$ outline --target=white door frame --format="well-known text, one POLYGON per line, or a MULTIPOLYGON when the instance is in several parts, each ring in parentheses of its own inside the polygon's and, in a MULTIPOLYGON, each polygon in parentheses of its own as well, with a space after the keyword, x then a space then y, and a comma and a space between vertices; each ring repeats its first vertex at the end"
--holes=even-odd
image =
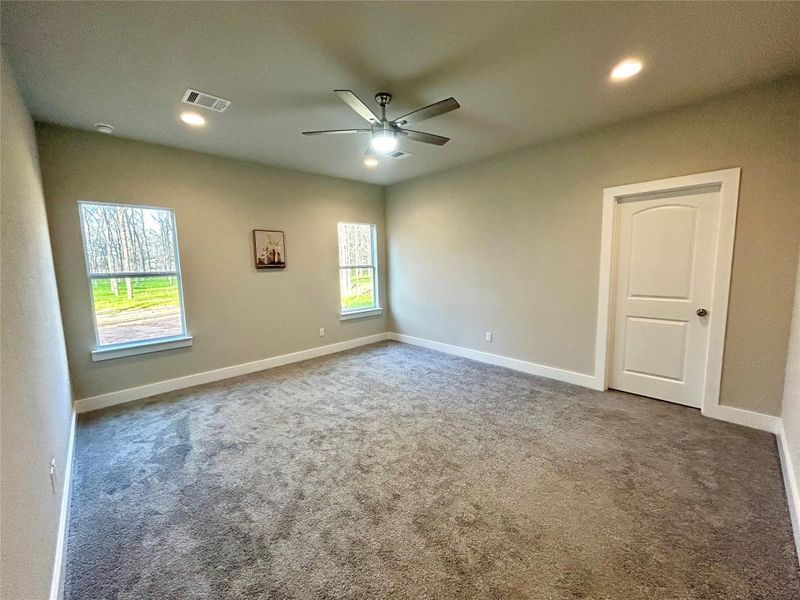
MULTIPOLYGON (((683 191, 706 188, 718 188, 720 192, 720 214, 719 233, 710 312, 711 316, 706 374, 701 403, 702 414, 712 417, 737 422, 736 415, 729 412, 739 410, 719 405, 719 397, 728 309, 728 305, 739 191, 740 167, 608 188, 604 188, 601 242, 595 369, 595 376, 598 388, 602 390, 607 389, 610 331, 609 326, 612 320, 612 298, 614 267, 616 261, 617 209, 620 201, 637 196, 647 199, 666 192, 683 191)), ((745 420, 748 415, 739 415, 745 420)))

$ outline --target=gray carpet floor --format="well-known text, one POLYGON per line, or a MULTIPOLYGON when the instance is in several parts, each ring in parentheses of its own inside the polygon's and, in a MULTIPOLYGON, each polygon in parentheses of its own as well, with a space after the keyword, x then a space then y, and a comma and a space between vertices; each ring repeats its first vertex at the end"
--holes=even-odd
POLYGON ((440 599, 800 599, 800 575, 773 435, 704 418, 695 410, 618 392, 601 393, 406 345, 383 343, 356 350, 161 396, 146 402, 82 415, 79 421, 65 591, 67 600, 298 598, 302 599, 366 598, 440 599))

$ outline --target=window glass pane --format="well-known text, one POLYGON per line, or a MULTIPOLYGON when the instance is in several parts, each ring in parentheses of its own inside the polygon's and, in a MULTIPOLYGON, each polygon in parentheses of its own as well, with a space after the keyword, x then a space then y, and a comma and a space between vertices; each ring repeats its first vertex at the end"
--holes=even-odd
POLYGON ((83 233, 90 275, 126 272, 160 272, 176 270, 174 239, 174 222, 172 210, 103 204, 81 203, 83 233))
POLYGON ((372 254, 372 235, 373 227, 368 224, 361 224, 339 223, 338 227, 339 237, 339 263, 341 267, 352 266, 374 265, 372 254))
POLYGON ((106 345, 182 335, 183 331, 177 276, 165 277, 101 278, 91 281, 99 345, 106 345))
POLYGON ((374 269, 368 268, 366 269, 340 269, 340 285, 341 303, 342 311, 346 312, 356 310, 361 310, 375 307, 374 278, 374 269))

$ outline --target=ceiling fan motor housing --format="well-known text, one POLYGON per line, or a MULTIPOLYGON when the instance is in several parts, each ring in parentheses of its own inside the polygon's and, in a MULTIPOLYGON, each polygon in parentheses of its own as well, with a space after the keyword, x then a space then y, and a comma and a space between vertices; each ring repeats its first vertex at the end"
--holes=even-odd
POLYGON ((375 96, 376 102, 382 107, 387 106, 391 101, 392 97, 390 93, 386 92, 378 92, 375 96))

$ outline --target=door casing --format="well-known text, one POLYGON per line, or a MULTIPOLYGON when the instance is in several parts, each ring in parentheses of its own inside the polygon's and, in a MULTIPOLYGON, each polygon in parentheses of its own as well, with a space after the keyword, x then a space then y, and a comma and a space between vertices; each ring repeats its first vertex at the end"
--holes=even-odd
POLYGON ((714 266, 712 299, 710 303, 710 313, 715 317, 710 321, 708 351, 706 365, 705 384, 702 392, 701 409, 703 415, 721 418, 719 398, 727 317, 739 191, 740 167, 614 187, 604 188, 601 241, 595 369, 595 376, 599 389, 607 390, 608 372, 610 360, 610 326, 612 319, 617 232, 616 227, 618 205, 623 200, 647 199, 665 193, 698 189, 718 188, 720 195, 720 216, 717 252, 714 266))

